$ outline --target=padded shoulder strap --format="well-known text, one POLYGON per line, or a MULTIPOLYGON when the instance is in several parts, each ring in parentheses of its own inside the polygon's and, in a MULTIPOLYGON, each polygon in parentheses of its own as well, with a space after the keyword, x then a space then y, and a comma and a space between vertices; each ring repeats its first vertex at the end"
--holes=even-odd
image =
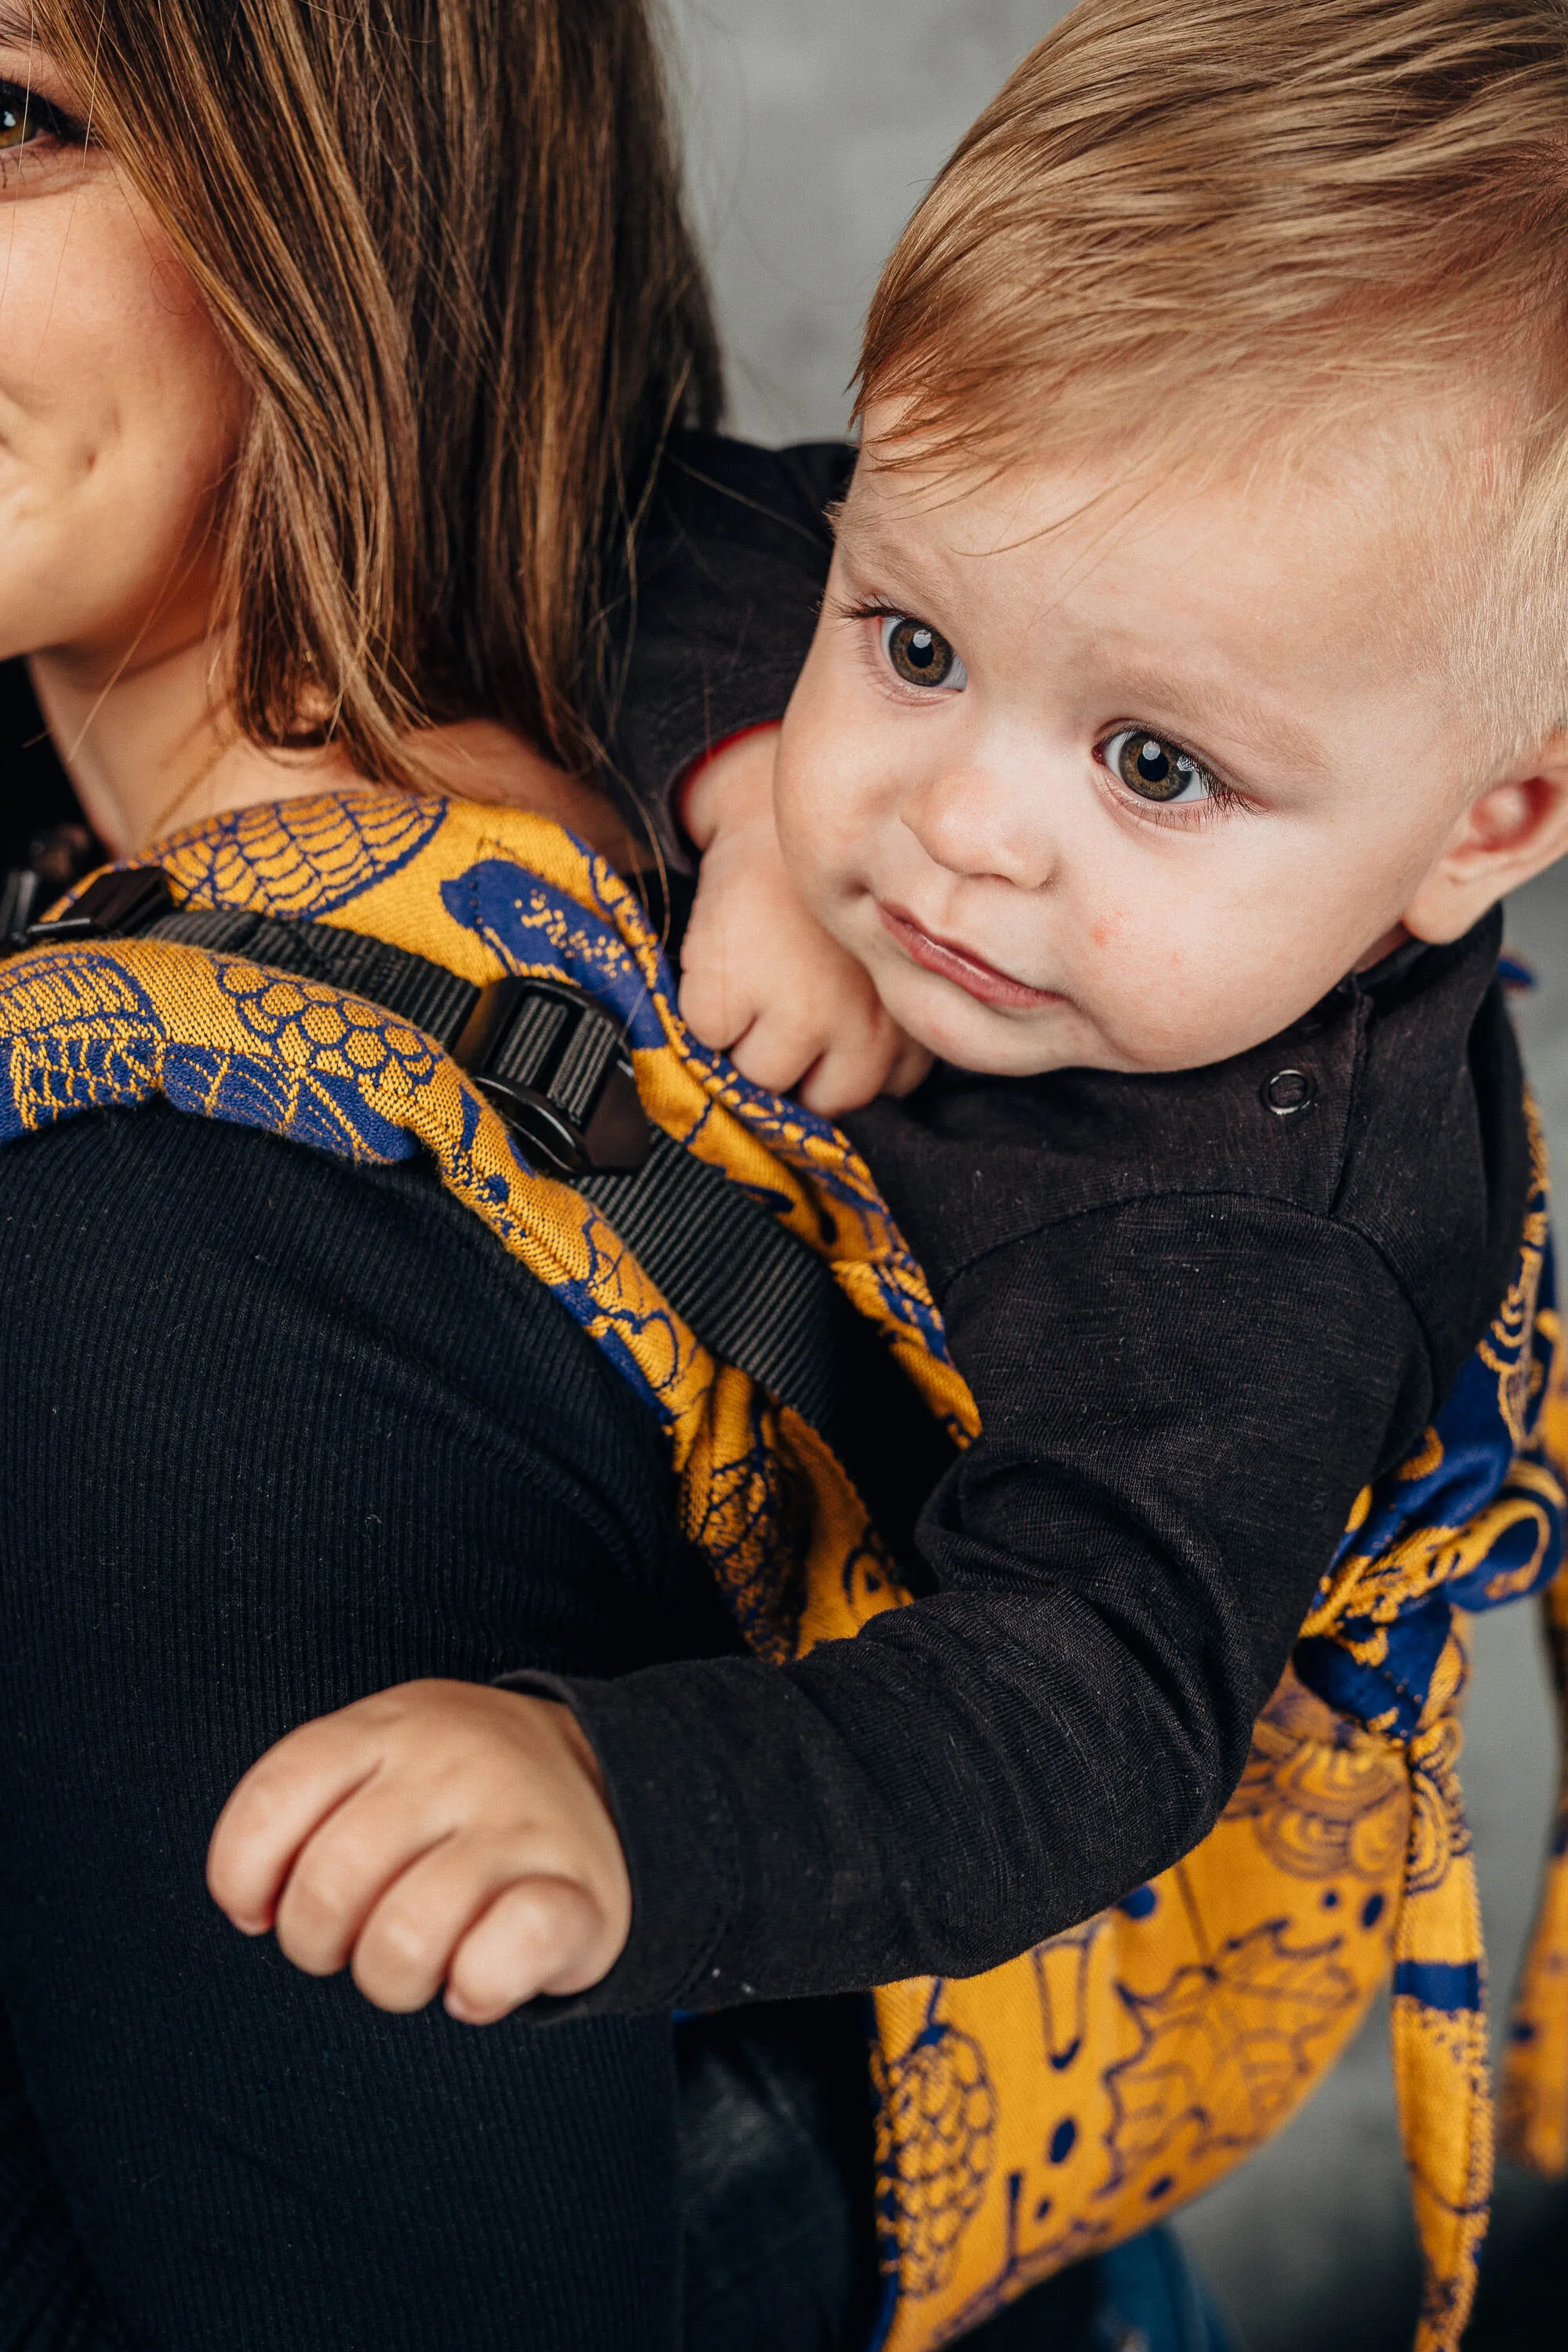
POLYGON ((552 980, 513 976, 479 986, 436 962, 369 936, 316 921, 276 919, 241 909, 176 908, 161 868, 121 869, 99 877, 60 918, 32 926, 27 944, 136 936, 242 957, 270 971, 328 983, 391 1013, 434 1040, 486 1094, 518 1133, 527 1152, 592 1199, 677 1312, 719 1360, 733 1364, 815 1427, 847 1462, 860 1454, 859 1429, 878 1425, 881 1451, 889 1416, 911 1417, 923 1451, 945 1441, 865 1329, 824 1262, 718 1169, 696 1158, 643 1117, 620 1024, 584 992, 552 980), (865 1413, 867 1381, 885 1389, 882 1413, 865 1413))

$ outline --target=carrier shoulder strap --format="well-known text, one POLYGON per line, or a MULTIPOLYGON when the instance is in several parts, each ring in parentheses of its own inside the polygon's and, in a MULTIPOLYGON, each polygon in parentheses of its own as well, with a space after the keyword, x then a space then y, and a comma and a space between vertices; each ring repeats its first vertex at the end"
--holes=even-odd
POLYGON ((26 946, 135 936, 232 955, 282 974, 327 983, 375 1005, 425 1034, 484 1092, 517 1133, 528 1157, 591 1198, 676 1311, 718 1360, 735 1365, 821 1433, 864 1486, 883 1486, 889 1429, 906 1431, 928 1462, 942 1434, 844 1297, 827 1265, 723 1172, 688 1151, 644 1116, 620 1024, 588 994, 560 981, 512 975, 479 986, 426 958, 337 926, 222 908, 177 908, 162 867, 145 866, 101 874, 62 915, 28 927, 26 946))

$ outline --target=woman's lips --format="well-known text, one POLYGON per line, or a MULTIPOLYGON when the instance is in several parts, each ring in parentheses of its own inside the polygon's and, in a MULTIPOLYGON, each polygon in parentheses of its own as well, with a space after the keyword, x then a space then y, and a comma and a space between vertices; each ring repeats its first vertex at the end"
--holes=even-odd
POLYGON ((1059 992, 1037 990, 1005 974, 969 950, 939 940, 925 931, 905 911, 879 902, 877 909, 887 930, 915 963, 952 982, 982 1002, 1015 1009, 1034 1009, 1064 1002, 1059 992))

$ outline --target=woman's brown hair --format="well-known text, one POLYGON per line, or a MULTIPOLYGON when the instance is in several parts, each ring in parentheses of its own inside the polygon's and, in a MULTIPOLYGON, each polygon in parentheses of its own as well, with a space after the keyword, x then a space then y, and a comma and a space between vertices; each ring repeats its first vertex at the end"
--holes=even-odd
POLYGON ((232 710, 242 730, 269 744, 331 737, 371 778, 411 782, 410 733, 427 722, 489 716, 578 772, 592 764, 591 706, 606 573, 633 523, 639 479, 672 425, 711 420, 721 399, 718 358, 703 275, 685 221, 647 0, 34 0, 39 32, 90 101, 92 121, 167 230, 226 331, 250 396, 248 422, 224 508, 224 612, 232 640, 232 710))

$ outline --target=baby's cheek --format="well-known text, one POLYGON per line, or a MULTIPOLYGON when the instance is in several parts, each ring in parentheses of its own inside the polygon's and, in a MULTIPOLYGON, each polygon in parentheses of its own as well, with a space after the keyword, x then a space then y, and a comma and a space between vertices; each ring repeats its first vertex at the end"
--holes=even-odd
POLYGON ((834 790, 831 772, 805 759, 781 757, 775 782, 775 818, 782 852, 795 888, 823 920, 847 864, 858 829, 854 819, 850 796, 834 790))
POLYGON ((867 696, 843 676, 843 659, 815 646, 791 701, 781 733, 775 777, 775 803, 782 834, 787 831, 797 843, 798 854, 852 860, 859 855, 890 803, 896 805, 901 768, 887 740, 885 713, 867 707, 867 696))
POLYGON ((1098 1035, 1099 1048, 1088 1056, 1092 1065, 1136 1072, 1176 1069, 1195 1066, 1228 1050, 1225 1036, 1237 1012, 1220 973, 1217 951, 1205 955, 1188 939, 1133 921, 1126 910, 1106 910, 1089 927, 1091 948, 1077 994, 1079 1009, 1098 1035))

